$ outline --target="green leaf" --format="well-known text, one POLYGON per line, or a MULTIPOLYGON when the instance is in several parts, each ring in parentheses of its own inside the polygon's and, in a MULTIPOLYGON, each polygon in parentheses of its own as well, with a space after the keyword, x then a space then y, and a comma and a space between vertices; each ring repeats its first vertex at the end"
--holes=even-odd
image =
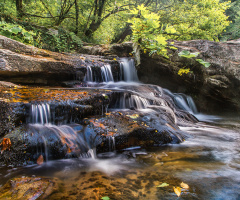
POLYGON ((205 67, 208 68, 211 64, 208 62, 204 61, 201 59, 196 59, 196 61, 197 61, 205 67))
POLYGON ((188 58, 197 57, 199 54, 199 52, 190 53, 189 51, 185 50, 184 50, 179 53, 177 54, 181 57, 185 57, 188 58))
POLYGON ((100 198, 103 200, 109 200, 111 199, 107 196, 100 198))
POLYGON ((166 183, 164 183, 160 184, 162 185, 155 186, 158 187, 166 187, 170 185, 166 183))
POLYGON ((9 31, 15 34, 17 34, 21 32, 23 30, 19 27, 15 26, 16 27, 11 28, 9 31))

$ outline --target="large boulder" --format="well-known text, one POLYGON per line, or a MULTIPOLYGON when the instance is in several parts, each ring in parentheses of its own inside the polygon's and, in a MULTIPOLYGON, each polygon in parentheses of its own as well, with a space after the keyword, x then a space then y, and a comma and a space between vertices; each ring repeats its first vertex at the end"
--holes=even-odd
POLYGON ((174 46, 178 48, 177 50, 170 53, 170 58, 166 59, 160 56, 156 56, 152 58, 145 54, 142 54, 141 64, 139 68, 139 74, 140 80, 146 83, 150 83, 160 85, 169 89, 175 92, 180 92, 190 94, 194 99, 201 111, 209 112, 216 111, 240 111, 240 52, 240 40, 225 42, 215 42, 204 40, 194 40, 192 41, 174 41, 174 46), (185 50, 192 52, 199 52, 199 58, 212 64, 208 69, 198 63, 195 58, 191 59, 179 57, 178 52, 185 50), (178 75, 178 70, 183 67, 189 68, 192 72, 188 74, 178 75))
POLYGON ((58 53, 36 48, 32 46, 27 45, 0 35, 0 79, 5 81, 9 81, 15 83, 21 84, 48 85, 61 85, 63 81, 67 81, 76 80, 83 81, 86 70, 86 66, 101 66, 107 63, 111 63, 112 67, 118 66, 118 62, 112 59, 112 57, 108 58, 99 56, 81 56, 80 54, 76 54, 58 53))

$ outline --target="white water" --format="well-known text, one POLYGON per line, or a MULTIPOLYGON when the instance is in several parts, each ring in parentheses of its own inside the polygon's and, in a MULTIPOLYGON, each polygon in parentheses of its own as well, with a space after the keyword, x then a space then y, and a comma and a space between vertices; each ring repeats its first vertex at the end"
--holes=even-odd
POLYGON ((105 65, 101 67, 101 74, 103 82, 112 82, 114 81, 112 73, 111 66, 108 64, 105 65))
POLYGON ((90 66, 87 66, 87 72, 85 76, 84 81, 91 82, 93 82, 93 77, 92 70, 90 66))
POLYGON ((31 106, 31 113, 32 123, 47 124, 51 122, 50 105, 46 103, 47 104, 41 103, 43 104, 35 104, 37 105, 33 104, 31 106))
POLYGON ((132 59, 122 58, 120 63, 120 67, 123 72, 123 76, 122 80, 124 80, 126 82, 138 82, 137 69, 136 71, 134 60, 132 59))

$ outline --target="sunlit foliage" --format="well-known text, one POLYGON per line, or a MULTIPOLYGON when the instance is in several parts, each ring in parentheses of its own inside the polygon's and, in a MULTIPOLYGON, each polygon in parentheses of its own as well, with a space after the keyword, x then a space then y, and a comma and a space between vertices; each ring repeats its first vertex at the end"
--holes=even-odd
MULTIPOLYGON (((141 38, 143 47, 153 54, 156 53, 166 54, 166 39, 186 40, 195 39, 204 39, 213 40, 239 38, 239 30, 237 26, 240 22, 239 18, 240 14, 238 9, 239 5, 238 1, 232 0, 231 4, 226 0, 150 0, 144 0, 140 1, 136 0, 83 0, 37 0, 33 1, 27 0, 2 0, 0 3, 0 17, 1 21, 5 20, 5 16, 9 16, 22 22, 54 29, 58 30, 60 28, 65 30, 69 33, 75 33, 78 37, 87 42, 102 44, 106 44, 119 41, 125 41, 132 38, 135 41, 141 38), (222 38, 221 35, 226 27, 228 27, 222 38), (132 22, 132 32, 128 29, 132 22), (158 49, 152 47, 157 45, 158 49), (17 6, 17 2, 22 6, 17 6), (233 21, 232 25, 229 21, 233 21)), ((65 47, 59 46, 55 51, 62 51, 65 47)), ((49 39, 42 34, 42 39, 49 39)), ((62 40, 60 35, 58 39, 62 40)), ((68 50, 72 48, 68 47, 68 50)))

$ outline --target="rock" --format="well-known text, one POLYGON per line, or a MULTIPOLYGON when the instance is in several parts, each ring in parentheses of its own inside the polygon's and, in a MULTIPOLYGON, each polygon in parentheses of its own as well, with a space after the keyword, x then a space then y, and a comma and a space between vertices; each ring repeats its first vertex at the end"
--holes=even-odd
POLYGON ((21 43, 3 36, 0 36, 0 78, 3 80, 15 83, 21 84, 44 85, 62 85, 62 82, 75 80, 77 79, 83 81, 84 76, 86 72, 86 65, 95 66, 99 66, 103 65, 107 63, 111 63, 115 66, 119 66, 119 64, 113 60, 114 56, 106 57, 81 55, 79 54, 67 54, 52 52, 27 45, 21 43))
POLYGON ((240 53, 240 45, 239 41, 219 42, 215 42, 204 40, 195 40, 191 41, 174 41, 174 46, 179 49, 176 51, 171 51, 169 60, 160 56, 155 56, 151 58, 145 54, 141 54, 141 64, 138 71, 140 80, 145 83, 156 84, 169 89, 174 92, 186 93, 192 96, 198 107, 201 112, 209 112, 240 111, 240 53), (183 50, 186 50, 192 52, 198 52, 200 53, 198 57, 212 64, 209 68, 205 68, 193 59, 182 58, 178 56, 178 52, 183 50), (194 73, 185 74, 181 76, 178 75, 178 70, 184 66, 188 67, 194 73))
POLYGON ((111 91, 99 90, 65 89, 34 88, 22 87, 9 83, 4 82, 0 82, 1 85, 15 86, 12 88, 0 88, 0 132, 0 137, 6 135, 8 132, 13 130, 14 128, 26 123, 32 123, 31 114, 31 105, 37 105, 48 104, 50 108, 51 112, 51 120, 50 122, 56 124, 70 122, 79 122, 85 117, 96 114, 96 115, 100 115, 105 112, 105 107, 107 104, 102 95, 106 95, 111 96, 111 91))
POLYGON ((102 153, 120 151, 124 149, 138 146, 145 148, 171 143, 179 143, 185 139, 186 135, 179 129, 177 125, 165 119, 155 118, 146 118, 144 113, 140 113, 133 110, 117 112, 108 113, 104 116, 99 116, 88 118, 86 118, 79 123, 81 124, 60 125, 44 124, 46 125, 36 124, 22 125, 12 131, 1 139, 0 140, 0 144, 6 137, 11 143, 11 147, 5 150, 0 155, 0 165, 7 165, 19 166, 37 163, 40 164, 49 160, 77 157, 88 154, 89 149, 96 149, 97 154, 102 153), (150 124, 157 124, 157 128, 152 128, 150 124))
POLYGON ((45 199, 49 196, 54 192, 58 190, 58 187, 56 179, 45 178, 39 177, 24 177, 20 178, 15 178, 8 181, 4 186, 0 188, 0 199, 12 200, 13 199, 17 200, 26 199, 45 199))

